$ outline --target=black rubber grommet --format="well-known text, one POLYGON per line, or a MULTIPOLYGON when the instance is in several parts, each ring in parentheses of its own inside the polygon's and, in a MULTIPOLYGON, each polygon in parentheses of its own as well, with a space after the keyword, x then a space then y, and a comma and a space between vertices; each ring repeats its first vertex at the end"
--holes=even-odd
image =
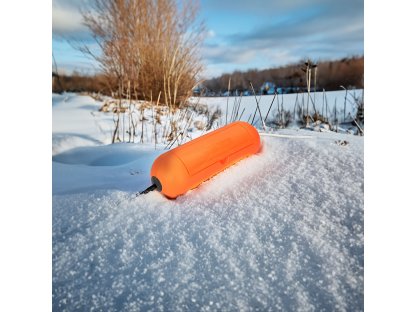
POLYGON ((162 190, 162 185, 161 183, 156 177, 152 176, 151 178, 151 182, 155 185, 156 185, 158 191, 161 192, 162 190))

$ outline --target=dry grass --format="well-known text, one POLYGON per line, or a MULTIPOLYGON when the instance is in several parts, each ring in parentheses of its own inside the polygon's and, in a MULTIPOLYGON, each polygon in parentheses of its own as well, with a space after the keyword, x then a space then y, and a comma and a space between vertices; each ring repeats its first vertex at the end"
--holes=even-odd
POLYGON ((111 81, 115 81, 115 90, 111 90, 120 98, 130 98, 150 100, 161 92, 161 103, 170 106, 177 106, 190 95, 192 89, 198 81, 198 76, 202 69, 199 54, 204 32, 203 26, 197 23, 198 6, 192 0, 182 0, 179 6, 175 0, 123 0, 119 1, 93 0, 90 7, 83 11, 84 24, 88 27, 100 48, 98 52, 91 50, 89 46, 85 45, 78 46, 81 51, 92 57, 99 63, 104 74, 111 81))

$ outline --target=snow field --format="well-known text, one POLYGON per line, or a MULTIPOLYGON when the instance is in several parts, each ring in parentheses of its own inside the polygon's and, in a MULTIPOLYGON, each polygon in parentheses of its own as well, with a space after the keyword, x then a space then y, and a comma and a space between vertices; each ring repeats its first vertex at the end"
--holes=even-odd
POLYGON ((150 165, 160 152, 145 146, 129 144, 77 148, 55 156, 53 160, 53 308, 60 311, 85 310, 127 311, 150 310, 218 310, 235 310, 360 311, 363 307, 363 138, 349 135, 286 130, 282 133, 314 135, 314 139, 308 140, 262 137, 263 146, 260 153, 240 162, 175 200, 168 200, 159 193, 153 192, 136 198, 134 194, 148 186, 150 165), (334 143, 341 138, 350 143, 343 147, 334 143), (137 159, 132 157, 137 151, 137 159))

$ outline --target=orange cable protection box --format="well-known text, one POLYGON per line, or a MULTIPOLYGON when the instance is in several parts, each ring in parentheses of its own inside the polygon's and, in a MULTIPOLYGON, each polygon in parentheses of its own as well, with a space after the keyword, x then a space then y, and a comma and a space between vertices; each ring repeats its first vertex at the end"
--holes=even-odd
POLYGON ((260 138, 256 129, 248 123, 240 121, 229 124, 223 127, 199 137, 193 140, 175 148, 159 156, 153 163, 150 174, 153 185, 168 198, 175 198, 196 187, 203 182, 244 158, 249 156, 259 151, 260 147, 260 138))

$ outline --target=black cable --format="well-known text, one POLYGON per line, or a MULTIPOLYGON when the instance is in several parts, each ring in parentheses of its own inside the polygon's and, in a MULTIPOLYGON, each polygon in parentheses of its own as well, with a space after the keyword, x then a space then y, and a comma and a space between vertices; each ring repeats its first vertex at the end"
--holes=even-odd
POLYGON ((153 184, 141 192, 136 194, 136 197, 142 194, 146 194, 151 191, 155 190, 157 187, 157 185, 155 184, 153 184))

